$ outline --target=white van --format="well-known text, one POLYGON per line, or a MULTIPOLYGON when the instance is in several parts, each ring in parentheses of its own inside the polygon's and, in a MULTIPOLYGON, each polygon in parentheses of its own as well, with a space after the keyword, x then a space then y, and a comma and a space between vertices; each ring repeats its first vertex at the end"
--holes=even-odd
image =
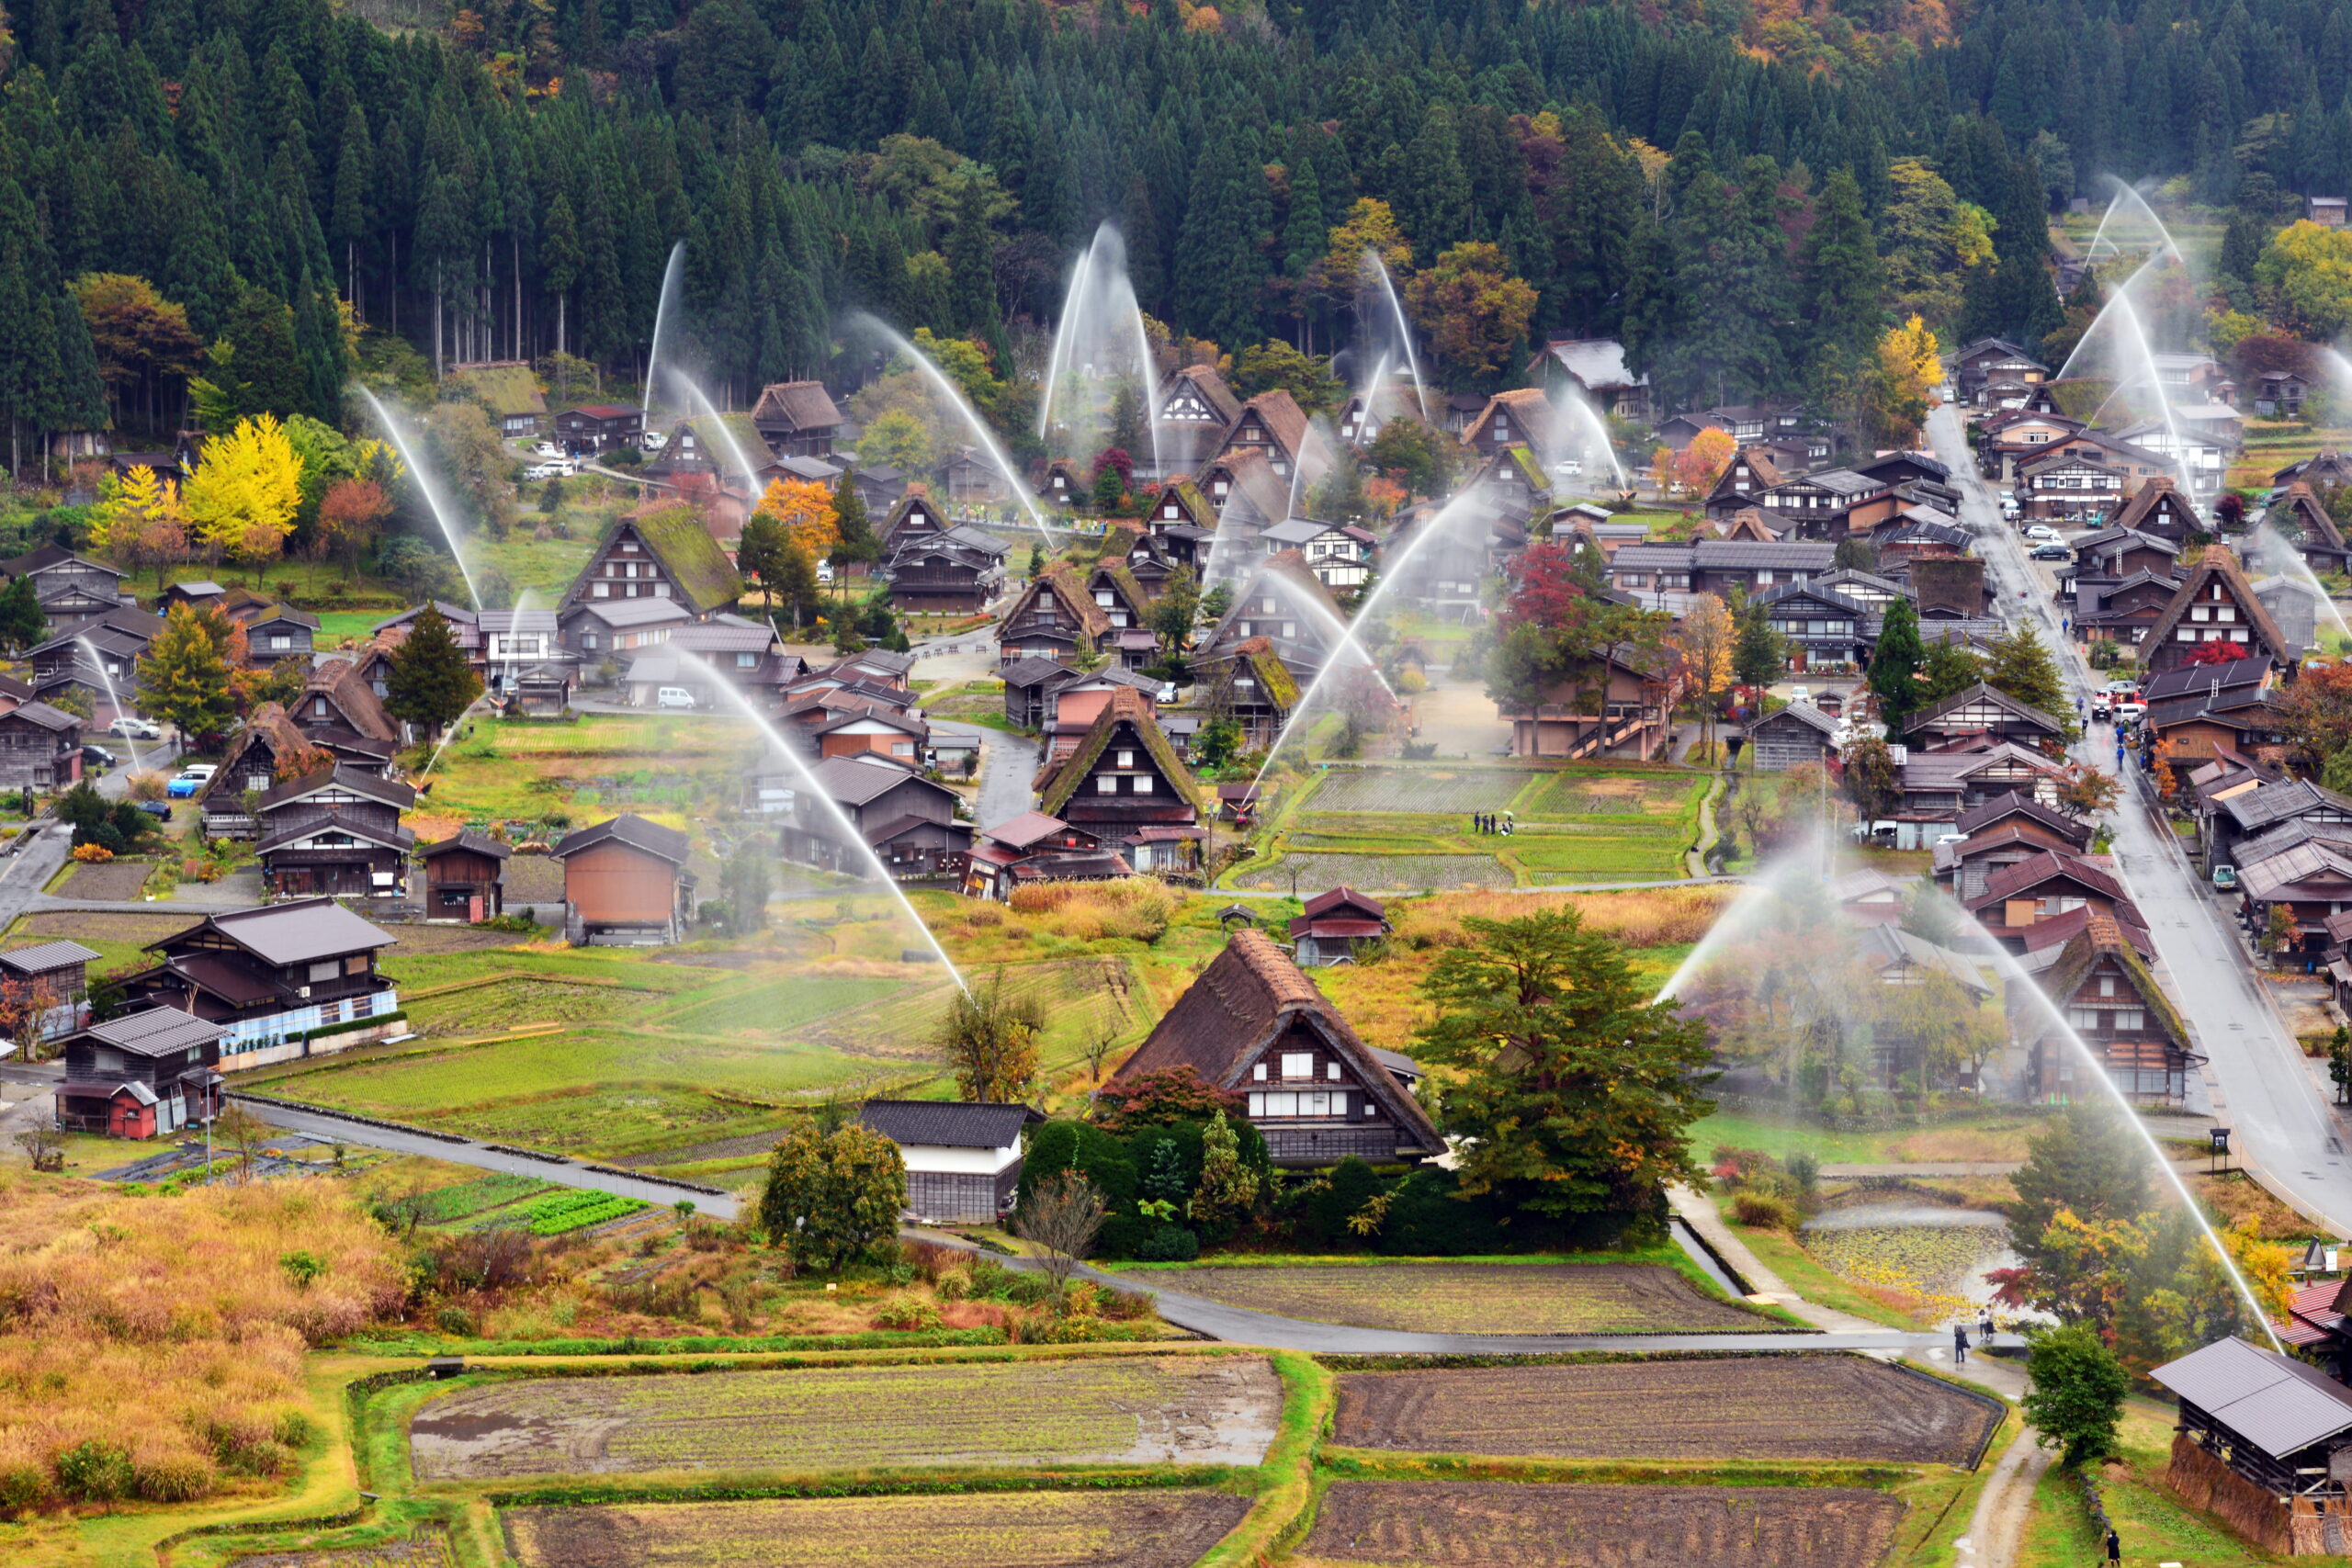
POLYGON ((820 585, 831 586, 835 580, 834 569, 830 561, 817 563, 816 570, 816 581, 820 585))
POLYGON ((663 686, 657 689, 656 706, 662 709, 694 709, 697 705, 693 693, 687 689, 674 686, 663 686))

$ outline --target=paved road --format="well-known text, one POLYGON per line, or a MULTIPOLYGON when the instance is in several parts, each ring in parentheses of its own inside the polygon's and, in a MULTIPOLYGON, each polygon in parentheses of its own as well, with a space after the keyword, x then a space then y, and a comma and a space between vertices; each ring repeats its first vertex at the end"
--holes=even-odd
MULTIPOLYGON (((2352 1167, 2328 1091, 2289 1032, 2273 1001, 2255 976, 2233 929, 2187 860, 2177 837, 2152 807, 2135 765, 2127 773, 2125 801, 2110 817, 2120 879, 2149 924, 2156 953, 2169 974, 2173 998, 2188 1021, 2197 1048, 2211 1058, 2205 1072, 2222 1121, 2234 1128, 2241 1158, 2339 1235, 2352 1235, 2352 1167)), ((2088 693, 2092 675, 2075 646, 2061 633, 2057 610, 2031 569, 2018 532, 2002 521, 1993 489, 1979 476, 1968 453, 1958 412, 1948 405, 1930 415, 1929 429, 1938 456, 1951 466, 2005 618, 2029 618, 2058 656, 2071 690, 2088 693)), ((2074 752, 2079 760, 2113 771, 2113 730, 2094 724, 2074 752)))

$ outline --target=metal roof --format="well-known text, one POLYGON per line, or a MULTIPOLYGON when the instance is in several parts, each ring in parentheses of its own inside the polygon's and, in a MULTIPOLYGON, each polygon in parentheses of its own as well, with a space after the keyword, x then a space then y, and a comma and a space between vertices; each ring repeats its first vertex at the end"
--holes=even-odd
POLYGON ((101 958, 101 954, 72 941, 58 940, 0 953, 0 967, 28 974, 39 974, 101 958))
POLYGON ((140 1055, 157 1056, 173 1055, 220 1039, 227 1031, 227 1026, 168 1006, 159 1006, 93 1024, 84 1032, 86 1037, 140 1055))
POLYGON ((391 945, 397 939, 328 897, 315 897, 213 916, 198 925, 148 945, 146 951, 159 951, 208 927, 226 936, 269 964, 285 965, 391 945))
POLYGON ((625 815, 571 832, 550 852, 559 860, 610 840, 619 841, 681 866, 687 859, 691 840, 686 833, 650 821, 632 813, 625 815))
POLYGON ((2352 1392, 2316 1369, 2231 1337, 2218 1341, 2156 1369, 2149 1375, 2185 1403, 2193 1404, 2273 1458, 2282 1461, 2352 1428, 2352 1392))
POLYGON ((876 1100, 867 1101, 860 1110, 859 1122, 900 1145, 995 1149, 1017 1145, 1023 1126, 1045 1120, 1036 1111, 1020 1103, 974 1103, 876 1100))
POLYGON ((1692 547, 1694 565, 1702 569, 1782 569, 1827 570, 1834 565, 1836 546, 1830 543, 1808 541, 1702 540, 1692 547))

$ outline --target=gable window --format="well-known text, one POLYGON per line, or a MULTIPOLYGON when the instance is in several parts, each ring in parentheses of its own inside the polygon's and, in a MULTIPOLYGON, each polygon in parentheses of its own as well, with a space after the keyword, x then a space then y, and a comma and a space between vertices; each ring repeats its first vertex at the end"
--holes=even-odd
POLYGON ((749 669, 755 668, 759 660, 759 656, 752 652, 738 652, 735 656, 735 664, 738 669, 749 669))
POLYGON ((1112 774, 1097 775, 1095 782, 1098 795, 1107 795, 1115 794, 1117 789, 1117 777, 1112 774))
POLYGON ((1284 1079, 1311 1078, 1313 1075, 1314 1056, 1313 1052, 1286 1052, 1282 1054, 1282 1075, 1284 1079))
POLYGON ((1153 776, 1148 773, 1134 775, 1134 786, 1133 793, 1136 795, 1147 795, 1152 793, 1153 776))
POLYGON ((1268 1079, 1268 1065, 1261 1060, 1253 1066, 1253 1077, 1255 1081, 1262 1082, 1268 1079))

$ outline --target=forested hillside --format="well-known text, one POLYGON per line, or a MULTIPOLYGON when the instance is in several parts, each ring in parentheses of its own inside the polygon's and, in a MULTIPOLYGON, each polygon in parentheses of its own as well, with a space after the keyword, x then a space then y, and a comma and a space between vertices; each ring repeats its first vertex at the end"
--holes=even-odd
POLYGON ((1997 264, 1972 268, 1957 329, 2039 336, 2060 323, 2043 267, 2042 205, 2104 176, 2193 172, 2204 197, 2225 201, 2250 172, 2288 189, 2352 186, 2352 113, 2342 96, 2352 7, 2343 0, 2086 7, 2009 0, 1951 15, 1933 5, 1854 4, 1847 15, 1715 0, 1702 6, 1370 3, 1057 7, 1014 0, 569 0, 368 18, 314 0, 30 0, 9 14, 0 146, 0 404, 19 432, 85 424, 99 407, 98 365, 67 285, 84 273, 137 274, 209 344, 231 402, 333 414, 351 367, 335 300, 431 357, 539 357, 561 345, 623 372, 642 359, 671 244, 685 241, 689 302, 727 325, 712 368, 732 389, 827 368, 830 322, 845 306, 999 343, 1006 318, 1050 315, 1067 258, 1103 217, 1125 228, 1144 308, 1177 330, 1238 346, 1273 335, 1313 342, 1343 304, 1315 266, 1359 197, 1389 202, 1420 266, 1473 240, 1536 291, 1526 332, 1621 333, 1671 389, 1757 392, 1811 371, 1816 352, 1769 324, 1816 318, 1825 281, 1801 244, 1843 171, 1885 249, 1908 157, 1924 158, 1988 224, 1997 264))

